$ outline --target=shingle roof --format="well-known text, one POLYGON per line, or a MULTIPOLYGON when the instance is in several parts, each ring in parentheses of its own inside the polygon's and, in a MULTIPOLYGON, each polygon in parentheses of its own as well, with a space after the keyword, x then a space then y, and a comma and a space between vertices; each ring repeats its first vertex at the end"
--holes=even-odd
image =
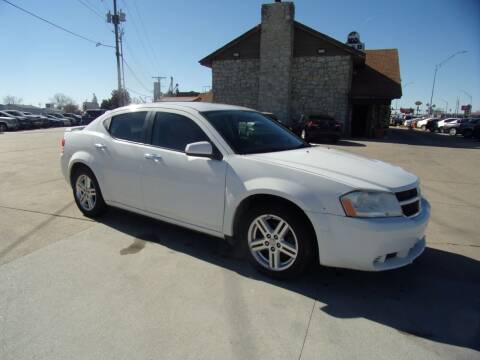
POLYGON ((366 64, 381 73, 398 83, 401 83, 400 75, 399 58, 397 49, 377 49, 375 50, 366 50, 366 64))
POLYGON ((391 99, 400 98, 402 95, 398 49, 379 49, 377 50, 366 50, 366 57, 365 66, 357 70, 356 74, 354 74, 351 92, 353 98, 376 98, 391 99))

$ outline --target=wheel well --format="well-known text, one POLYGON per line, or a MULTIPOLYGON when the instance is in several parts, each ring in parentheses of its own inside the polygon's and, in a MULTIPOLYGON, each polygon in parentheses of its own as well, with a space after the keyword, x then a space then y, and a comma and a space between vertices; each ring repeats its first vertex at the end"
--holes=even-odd
MULTIPOLYGON (((248 212, 258 204, 273 203, 280 204, 293 210, 296 214, 304 219, 309 228, 309 229, 316 240, 316 234, 313 225, 308 217, 302 209, 297 205, 291 201, 281 197, 273 195, 267 194, 255 194, 257 195, 252 195, 243 200, 242 201, 237 208, 234 216, 233 227, 233 238, 237 240, 237 236, 241 220, 248 212)), ((318 261, 318 241, 314 241, 315 256, 316 256, 318 261)))
POLYGON ((73 188, 73 177, 76 172, 80 169, 83 168, 87 169, 93 173, 93 172, 88 166, 83 163, 79 162, 72 164, 72 166, 70 172, 70 183, 73 188))

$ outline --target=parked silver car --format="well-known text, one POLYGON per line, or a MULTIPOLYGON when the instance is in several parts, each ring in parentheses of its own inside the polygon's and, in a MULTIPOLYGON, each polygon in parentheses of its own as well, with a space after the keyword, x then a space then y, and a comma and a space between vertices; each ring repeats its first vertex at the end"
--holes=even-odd
POLYGON ((18 120, 13 117, 2 116, 0 113, 0 133, 2 133, 8 130, 11 131, 16 130, 20 127, 19 126, 18 120))

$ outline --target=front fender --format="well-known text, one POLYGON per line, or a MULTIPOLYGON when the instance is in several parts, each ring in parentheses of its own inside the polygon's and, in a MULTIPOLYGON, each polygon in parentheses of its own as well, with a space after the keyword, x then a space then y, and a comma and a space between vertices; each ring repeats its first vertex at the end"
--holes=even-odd
POLYGON ((225 207, 224 222, 224 233, 228 236, 232 236, 234 232, 234 221, 237 209, 244 200, 255 195, 270 195, 282 198, 291 202, 304 211, 321 211, 326 210, 320 199, 312 199, 311 191, 301 184, 297 182, 289 180, 270 177, 261 177, 248 180, 243 183, 230 178, 230 181, 227 181, 225 207), (312 206, 314 201, 316 206, 312 206))

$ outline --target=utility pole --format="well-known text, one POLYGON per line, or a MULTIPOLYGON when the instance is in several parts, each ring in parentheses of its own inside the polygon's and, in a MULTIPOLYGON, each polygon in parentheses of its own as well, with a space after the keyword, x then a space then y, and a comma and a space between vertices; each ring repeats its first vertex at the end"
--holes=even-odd
POLYGON ((154 99, 152 100, 156 101, 160 99, 161 95, 161 81, 164 79, 166 79, 166 77, 158 76, 152 76, 152 78, 157 80, 156 84, 155 82, 154 85, 154 99), (158 84, 158 86, 155 85, 158 84))
POLYGON ((121 63, 121 71, 123 91, 122 94, 122 100, 123 104, 121 105, 126 105, 126 88, 125 83, 124 66, 123 47, 123 39, 124 33, 123 29, 121 29, 120 36, 119 40, 120 40, 121 63))
POLYGON ((117 1, 113 0, 113 15, 109 12, 107 15, 107 22, 113 23, 114 27, 115 41, 115 48, 117 68, 117 76, 118 86, 117 86, 120 97, 121 104, 120 105, 124 106, 124 101, 122 89, 122 80, 121 61, 120 59, 121 55, 120 50, 119 27, 120 22, 125 22, 125 13, 117 11, 117 1))

